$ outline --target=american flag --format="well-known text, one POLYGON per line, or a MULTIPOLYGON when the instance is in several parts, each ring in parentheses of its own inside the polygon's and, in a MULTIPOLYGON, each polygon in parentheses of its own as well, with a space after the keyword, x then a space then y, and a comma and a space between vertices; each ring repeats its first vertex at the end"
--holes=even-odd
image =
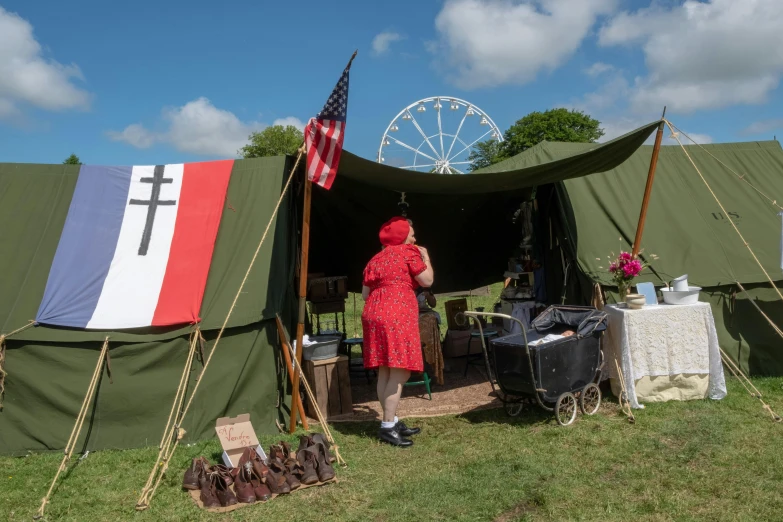
POLYGON ((307 172, 309 180, 328 190, 331 186, 336 176, 343 145, 347 113, 349 80, 349 70, 356 53, 354 53, 322 110, 317 114, 315 118, 311 118, 305 128, 305 141, 307 153, 307 172))

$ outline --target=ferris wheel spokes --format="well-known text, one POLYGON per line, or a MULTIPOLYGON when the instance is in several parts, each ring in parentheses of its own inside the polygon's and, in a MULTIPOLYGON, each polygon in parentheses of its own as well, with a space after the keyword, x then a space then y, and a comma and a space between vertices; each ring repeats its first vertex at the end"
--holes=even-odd
POLYGON ((475 140, 469 145, 453 156, 453 157, 457 157, 464 152, 481 140, 486 136, 491 133, 493 129, 490 128, 487 132, 480 137, 475 140))
POLYGON ((422 99, 404 108, 392 119, 382 137, 376 160, 384 164, 389 159, 390 164, 406 170, 418 170, 423 172, 447 174, 463 174, 464 166, 473 163, 468 160, 477 143, 491 134, 492 138, 502 143, 503 137, 496 125, 485 112, 471 103, 458 98, 437 96, 422 99), (476 116, 474 123, 490 128, 475 140, 471 139, 481 133, 481 128, 477 125, 466 125, 469 116, 476 116), (433 117, 426 114, 427 110, 425 104, 433 103, 432 108, 437 114, 433 117), (448 113, 443 113, 443 99, 449 102, 448 113), (402 131, 400 139, 390 135, 402 131), (406 131, 403 127, 407 122, 411 123, 406 131), (447 150, 447 137, 452 137, 447 150), (422 152, 429 147, 432 154, 422 152), (420 121, 413 113, 419 113, 420 121), (384 150, 389 157, 384 159, 384 150), (456 132, 450 132, 456 125, 456 132), (396 146, 388 148, 393 142, 396 146), (438 130, 433 129, 436 124, 438 130), (461 149, 454 153, 456 148, 461 149))
POLYGON ((411 117, 411 121, 415 127, 419 132, 425 140, 436 156, 439 156, 439 159, 443 160, 438 154, 428 137, 423 131, 419 125, 417 121, 413 115, 408 110, 408 113, 411 117))

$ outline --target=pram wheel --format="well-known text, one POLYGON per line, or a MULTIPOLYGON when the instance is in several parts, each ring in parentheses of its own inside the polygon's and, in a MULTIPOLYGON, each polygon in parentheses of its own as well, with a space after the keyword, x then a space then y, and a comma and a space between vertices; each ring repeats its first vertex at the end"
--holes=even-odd
POLYGON ((600 406, 602 395, 599 387, 595 383, 587 384, 582 391, 579 400, 579 405, 581 412, 585 415, 591 415, 596 414, 600 406))
POLYGON ((575 396, 571 393, 566 392, 558 397, 555 407, 555 417, 557 422, 562 426, 566 426, 572 424, 576 418, 577 412, 577 402, 575 396))
POLYGON ((506 412, 509 416, 514 417, 519 415, 523 409, 524 405, 522 402, 511 402, 504 404, 504 408, 506 412))

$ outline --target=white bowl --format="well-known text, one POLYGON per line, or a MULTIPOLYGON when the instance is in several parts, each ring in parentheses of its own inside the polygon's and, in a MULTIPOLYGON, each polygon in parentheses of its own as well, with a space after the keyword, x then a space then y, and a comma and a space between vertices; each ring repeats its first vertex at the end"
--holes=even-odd
POLYGON ((664 303, 674 305, 684 305, 693 304, 699 302, 699 294, 701 287, 689 286, 687 291, 678 291, 668 288, 660 288, 663 296, 664 303))
POLYGON ((645 306, 646 302, 646 297, 641 294, 628 294, 626 297, 626 302, 629 308, 635 310, 641 309, 645 306))

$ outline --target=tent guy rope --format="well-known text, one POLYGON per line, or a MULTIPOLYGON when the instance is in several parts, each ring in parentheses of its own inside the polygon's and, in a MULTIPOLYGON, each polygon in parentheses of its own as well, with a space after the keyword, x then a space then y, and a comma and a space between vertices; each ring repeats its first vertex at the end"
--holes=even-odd
POLYGON ((159 446, 159 453, 157 457, 156 464, 148 478, 147 482, 142 490, 137 504, 146 504, 148 500, 148 496, 153 492, 163 474, 159 462, 170 459, 171 441, 175 431, 172 427, 173 421, 178 435, 181 422, 182 405, 184 401, 193 360, 196 352, 196 347, 203 338, 198 327, 196 327, 191 334, 188 353, 179 384, 159 446), (155 480, 159 470, 161 472, 157 481, 155 480))
POLYGON ((5 342, 7 338, 19 333, 34 325, 35 323, 32 319, 28 324, 7 334, 0 334, 0 413, 3 409, 3 401, 5 393, 5 379, 7 375, 7 371, 5 369, 6 343, 5 342))
POLYGON ((721 209, 751 255, 763 272, 782 301, 783 295, 777 287, 769 274, 763 266, 748 242, 744 237, 727 211, 715 193, 679 138, 673 126, 666 120, 664 120, 671 130, 674 138, 680 146, 690 162, 721 209))
POLYGON ((698 147, 742 181, 748 185, 760 195, 769 201, 771 205, 775 206, 778 210, 783 210, 783 206, 777 203, 777 201, 768 196, 746 179, 747 174, 743 174, 741 175, 713 154, 706 148, 697 142, 686 133, 672 123, 667 121, 667 123, 671 129, 676 130, 677 133, 681 134, 698 147))
POLYGON ((100 353, 94 372, 70 436, 64 450, 65 454, 63 458, 46 495, 43 499, 40 507, 33 519, 38 520, 44 517, 45 510, 58 479, 61 473, 66 469, 74 451, 80 435, 88 410, 94 396, 108 355, 109 347, 109 337, 107 336, 104 341, 100 353))
POLYGON ((180 426, 184 421, 205 374, 237 303, 268 234, 272 224, 275 220, 281 204, 287 193, 293 178, 304 152, 304 144, 298 151, 297 158, 268 222, 266 227, 235 296, 230 308, 220 329, 188 400, 180 416, 180 424, 172 427, 167 439, 174 442, 165 460, 158 459, 154 465, 151 475, 154 475, 160 465, 160 474, 154 486, 143 494, 136 506, 137 511, 147 509, 161 480, 168 468, 170 462, 185 432, 180 426))

